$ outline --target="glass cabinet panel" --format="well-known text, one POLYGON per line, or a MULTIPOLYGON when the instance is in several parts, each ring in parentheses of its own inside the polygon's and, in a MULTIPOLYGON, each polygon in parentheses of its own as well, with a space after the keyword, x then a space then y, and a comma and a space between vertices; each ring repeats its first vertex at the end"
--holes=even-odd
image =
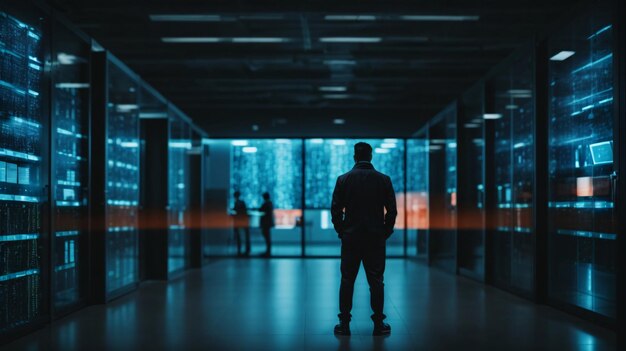
POLYGON ((52 283, 54 296, 53 303, 56 310, 70 307, 84 301, 86 292, 87 267, 84 263, 87 251, 85 247, 88 233, 88 190, 89 152, 90 66, 90 43, 77 36, 61 24, 55 23, 54 30, 52 75, 53 79, 52 107, 53 149, 53 180, 54 214, 52 283))
POLYGON ((428 130, 427 128, 417 136, 407 140, 407 176, 406 207, 407 217, 407 256, 427 258, 428 250, 429 207, 429 151, 428 130))
POLYGON ((460 273, 479 279, 484 279, 485 257, 485 168, 485 118, 493 117, 485 115, 484 104, 484 84, 479 84, 466 93, 462 99, 462 110, 459 115, 459 130, 458 134, 459 152, 459 167, 462 171, 463 176, 459 178, 459 193, 458 197, 459 219, 458 244, 458 265, 460 273))
POLYGON ((190 128, 188 124, 175 115, 171 115, 169 121, 169 142, 168 149, 169 151, 168 178, 168 273, 184 270, 188 265, 188 259, 189 243, 187 219, 187 211, 189 204, 189 158, 188 153, 192 146, 190 128))
POLYGON ((611 2, 600 2, 594 8, 565 26, 550 38, 549 44, 549 175, 549 296, 554 300, 573 305, 610 317, 615 317, 615 251, 616 227, 614 210, 615 182, 613 160, 613 97, 613 43, 612 12, 607 8, 611 2))
POLYGON ((502 117, 494 121, 495 140, 493 149, 494 165, 495 217, 492 239, 492 260, 490 270, 492 279, 496 285, 529 294, 534 291, 534 257, 533 238, 534 232, 533 209, 534 181, 534 121, 535 117, 534 98, 533 62, 530 55, 526 55, 511 62, 510 66, 494 77, 491 82, 493 95, 494 113, 502 117))
POLYGON ((457 110, 456 104, 452 104, 434 118, 434 122, 429 126, 429 142, 428 146, 429 156, 429 177, 428 181, 429 189, 429 226, 428 235, 429 259, 430 263, 449 271, 456 272, 457 248, 457 110))
POLYGON ((111 61, 108 63, 108 87, 106 159, 106 237, 106 291, 110 295, 121 289, 131 286, 138 281, 138 219, 139 189, 139 122, 138 115, 139 111, 138 84, 135 79, 111 61))

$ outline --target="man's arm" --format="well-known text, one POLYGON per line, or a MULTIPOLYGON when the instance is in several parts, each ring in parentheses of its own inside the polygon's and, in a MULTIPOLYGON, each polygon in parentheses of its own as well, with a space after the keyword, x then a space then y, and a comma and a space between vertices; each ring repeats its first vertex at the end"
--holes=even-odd
POLYGON ((390 178, 387 175, 386 179, 385 200, 385 205, 386 212, 385 217, 385 221, 386 237, 388 238, 393 232, 397 215, 397 209, 395 192, 390 178))
POLYGON ((343 197, 343 192, 341 178, 340 176, 337 180, 335 188, 333 192, 332 198, 331 211, 332 222, 335 230, 340 238, 342 234, 341 231, 343 226, 344 216, 344 211, 345 205, 343 197))

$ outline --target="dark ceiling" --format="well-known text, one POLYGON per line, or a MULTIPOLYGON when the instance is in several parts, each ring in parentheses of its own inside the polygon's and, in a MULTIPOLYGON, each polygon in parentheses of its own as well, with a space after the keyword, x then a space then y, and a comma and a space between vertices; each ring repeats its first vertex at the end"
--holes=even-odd
POLYGON ((54 0, 54 5, 101 44, 121 59, 191 117, 212 136, 224 137, 241 136, 408 136, 516 48, 526 42, 572 5, 571 1, 492 0, 412 1, 236 1, 178 0, 168 1, 146 0, 54 0), (197 43, 175 43, 165 41, 188 41, 201 40, 197 43), (334 124, 335 119, 343 120, 345 124, 334 124), (157 15, 184 15, 176 18, 157 15))

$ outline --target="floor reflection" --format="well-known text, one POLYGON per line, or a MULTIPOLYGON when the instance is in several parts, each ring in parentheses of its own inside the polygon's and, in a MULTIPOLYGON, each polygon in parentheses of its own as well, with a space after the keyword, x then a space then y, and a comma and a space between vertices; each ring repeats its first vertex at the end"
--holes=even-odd
POLYGON ((339 259, 225 259, 210 263, 202 270, 192 271, 170 282, 144 282, 138 291, 107 304, 86 308, 7 346, 6 350, 121 350, 144 349, 158 350, 189 349, 222 350, 453 350, 461 349, 504 350, 614 350, 614 333, 545 306, 539 306, 494 288, 423 266, 419 262, 390 258, 387 263, 385 309, 393 331, 390 337, 373 337, 370 318, 369 289, 362 269, 355 285, 352 337, 335 337, 332 329, 338 320, 339 259))

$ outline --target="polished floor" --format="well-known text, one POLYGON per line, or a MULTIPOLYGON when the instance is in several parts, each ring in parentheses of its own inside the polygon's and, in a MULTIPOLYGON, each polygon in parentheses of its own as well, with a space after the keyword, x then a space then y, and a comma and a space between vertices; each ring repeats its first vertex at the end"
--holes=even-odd
POLYGON ((335 337, 332 332, 338 308, 339 264, 338 259, 225 259, 210 263, 202 270, 192 271, 173 282, 150 282, 142 284, 139 290, 106 305, 89 307, 6 346, 7 350, 259 350, 584 350, 615 350, 614 333, 548 307, 536 305, 497 289, 432 269, 410 260, 388 259, 386 285, 386 311, 393 335, 386 337, 372 337, 369 304, 369 290, 362 270, 357 281, 352 327, 353 335, 349 337, 335 337))

